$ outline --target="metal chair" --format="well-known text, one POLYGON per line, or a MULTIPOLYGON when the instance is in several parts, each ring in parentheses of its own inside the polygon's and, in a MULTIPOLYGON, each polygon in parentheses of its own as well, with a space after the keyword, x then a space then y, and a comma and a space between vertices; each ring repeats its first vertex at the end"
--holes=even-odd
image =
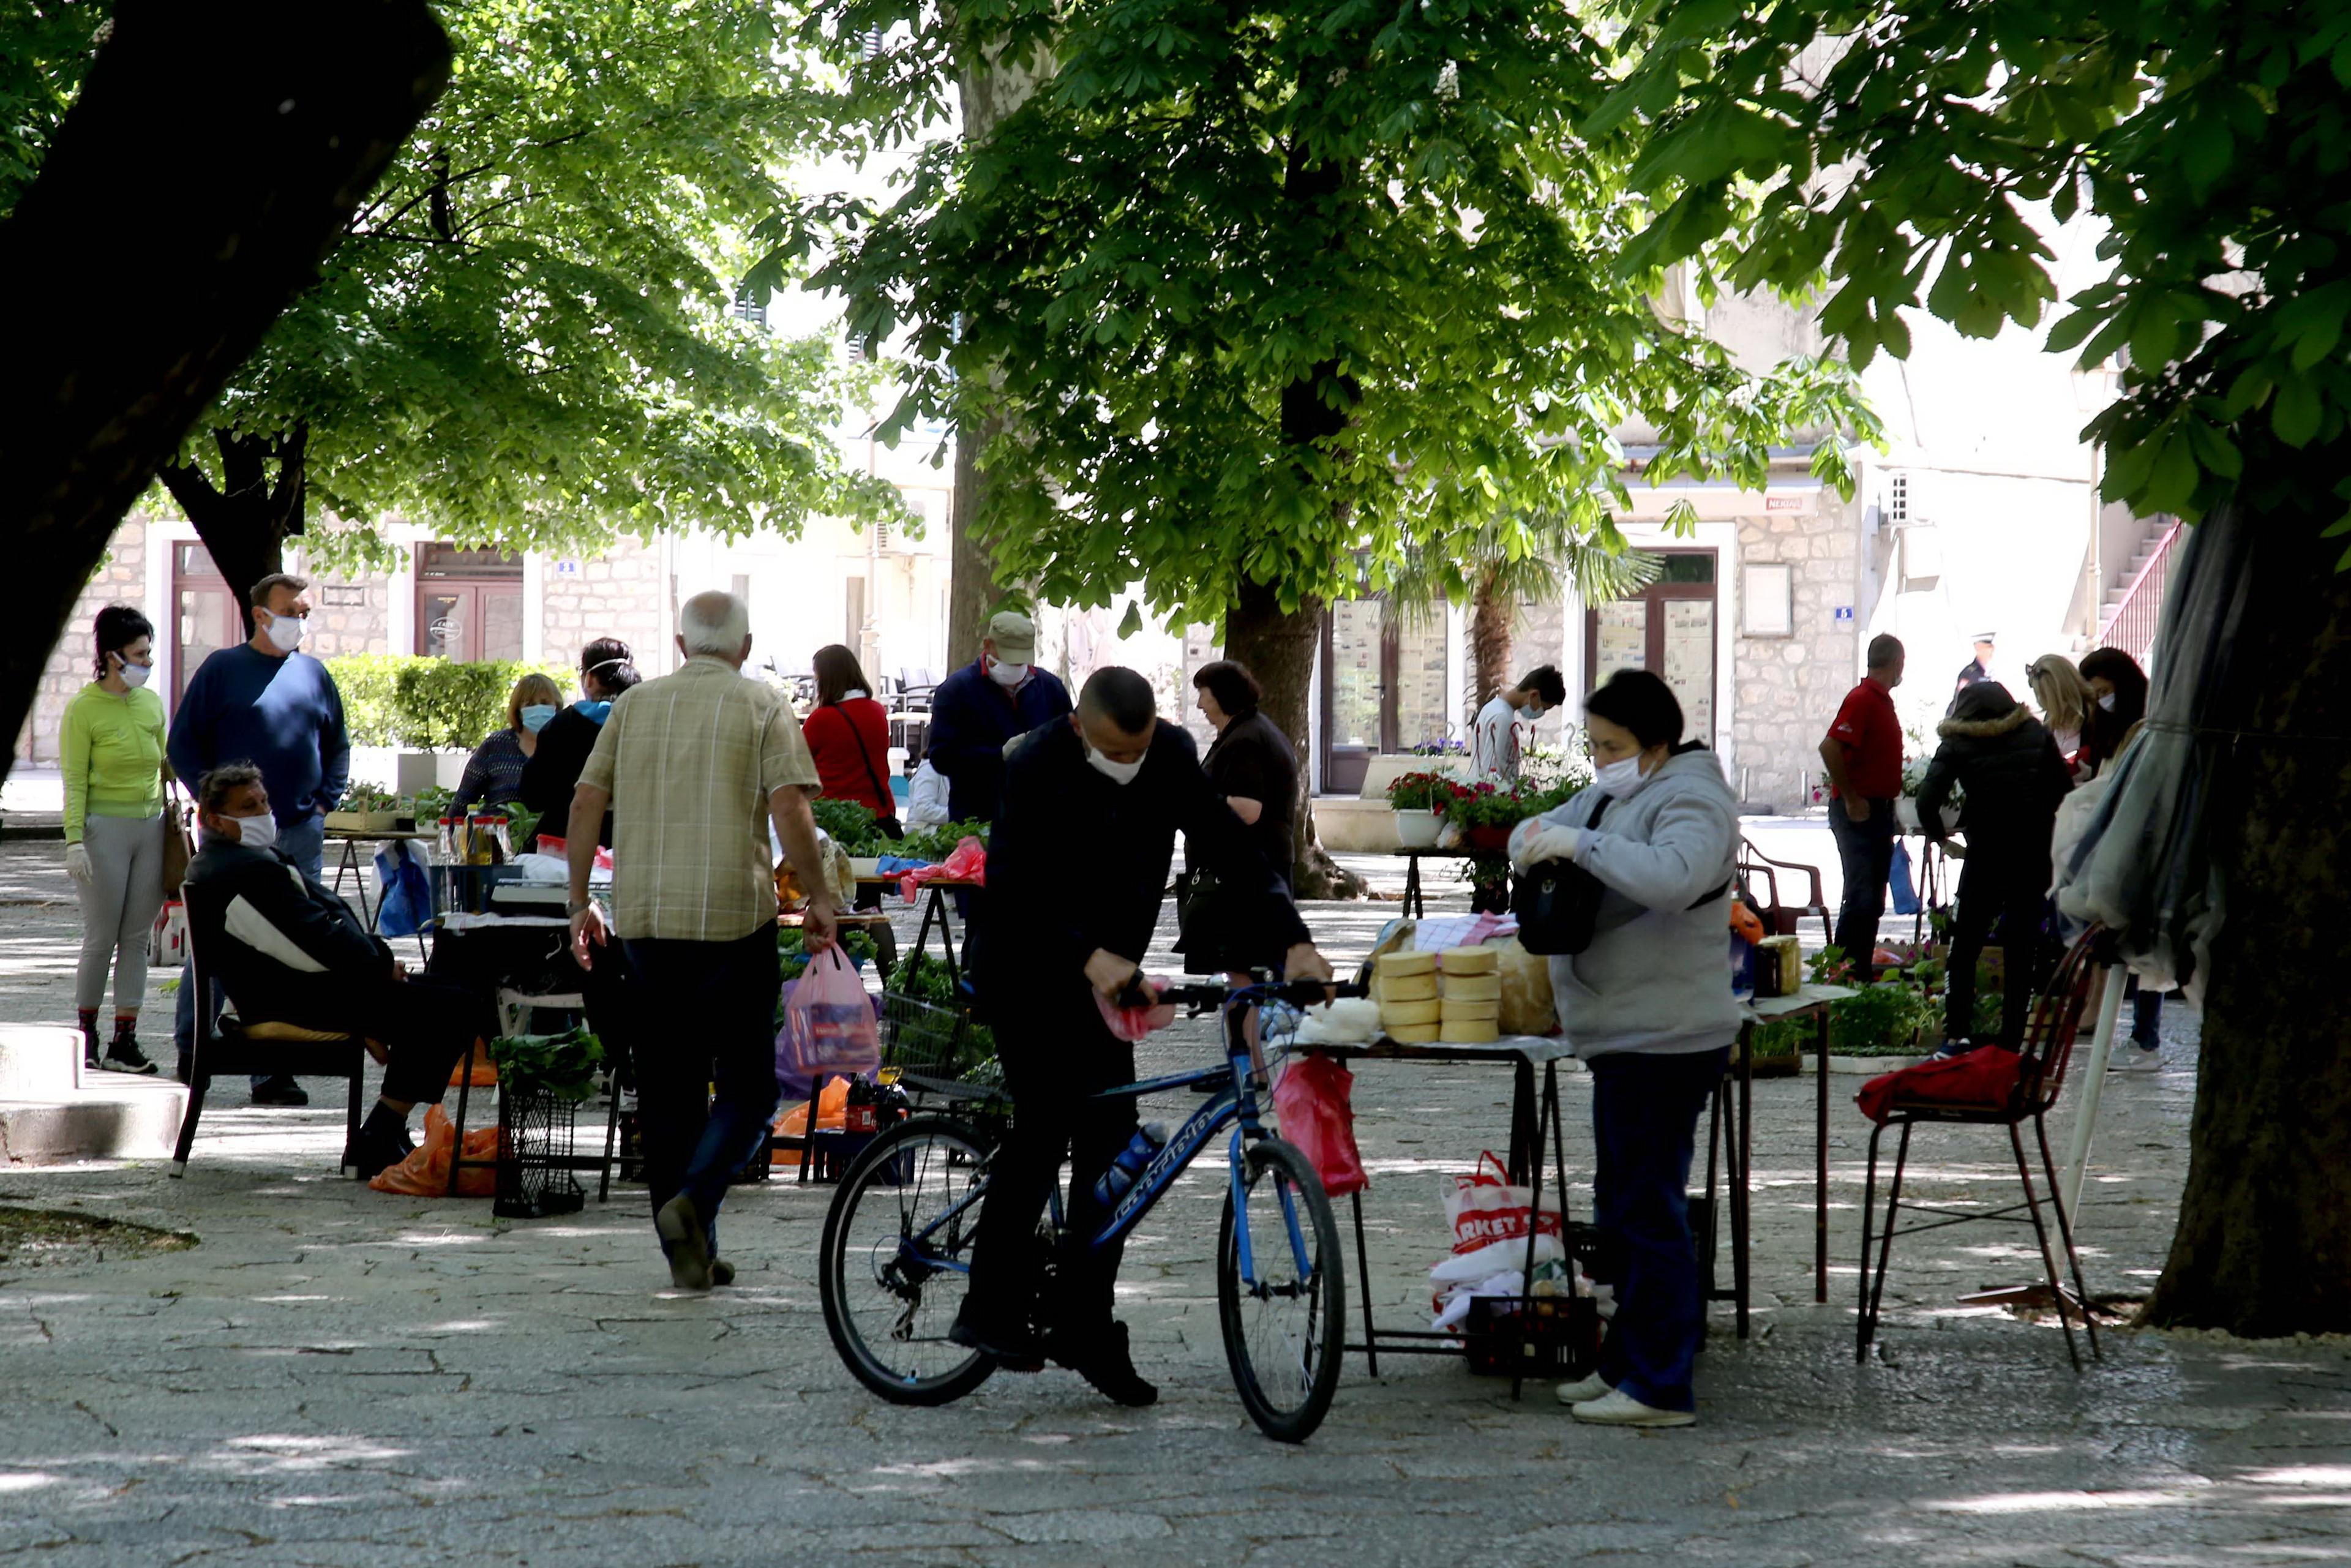
POLYGON ((1886 1275, 1901 1209, 1940 1217, 1900 1230, 1904 1236, 1972 1221, 2029 1222, 2034 1229, 2073 1365, 2080 1369, 2069 1308, 2081 1313, 2094 1356, 2101 1356, 2078 1256, 2058 1184, 2043 1119, 2061 1093, 2084 1014, 2090 1009, 2104 967, 2105 930, 2095 925, 2073 944, 2035 1007, 2021 1051, 2014 1087, 1996 1100, 1934 1099, 1896 1088, 1872 1132, 1864 1206, 1856 1361, 1865 1361, 1879 1322, 1886 1275), (1993 1210, 1962 1212, 1900 1201, 1912 1129, 1920 1123, 2005 1127, 2024 1196, 2022 1203, 1993 1210), (1895 1125, 1901 1130, 1873 1278, 1870 1259, 1880 1137, 1895 1125), (2074 1285, 2071 1299, 2060 1277, 2040 1210, 2053 1208, 2074 1285), (2034 1130, 2048 1189, 2037 1197, 2020 1130, 2028 1121, 2034 1130))
POLYGON ((340 1166, 343 1174, 356 1176, 355 1148, 360 1124, 364 1072, 370 1051, 362 1036, 269 1021, 244 1024, 232 1016, 214 1017, 210 981, 190 927, 190 972, 184 983, 195 987, 196 1006, 188 1098, 169 1175, 183 1179, 211 1080, 219 1075, 280 1075, 343 1078, 349 1086, 346 1145, 340 1166))
POLYGON ((1763 912, 1767 924, 1774 935, 1796 935, 1801 917, 1816 916, 1822 920, 1826 942, 1834 944, 1834 913, 1825 906, 1822 873, 1817 868, 1804 863, 1780 861, 1764 854, 1751 841, 1742 837, 1735 871, 1750 893, 1759 880, 1770 890, 1763 912), (1799 906, 1783 904, 1778 892, 1777 873, 1783 873, 1808 879, 1808 900, 1799 906))

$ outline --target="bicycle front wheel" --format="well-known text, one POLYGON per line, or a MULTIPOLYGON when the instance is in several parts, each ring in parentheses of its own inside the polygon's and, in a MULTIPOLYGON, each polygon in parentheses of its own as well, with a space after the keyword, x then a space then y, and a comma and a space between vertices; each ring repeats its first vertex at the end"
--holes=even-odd
POLYGON ((1244 1406, 1263 1432, 1280 1441, 1301 1442, 1318 1427, 1332 1403, 1341 1369, 1344 1320, 1343 1258, 1336 1219, 1318 1178, 1300 1151, 1277 1138, 1256 1141, 1244 1154, 1243 1202, 1237 1207, 1228 1189, 1220 1230, 1217 1281, 1220 1325, 1234 1381, 1244 1406))
POLYGON ((930 1406, 952 1402, 980 1385, 995 1368, 990 1356, 953 1343, 946 1336, 965 1296, 985 1174, 985 1148, 972 1127, 948 1117, 917 1117, 877 1137, 851 1165, 828 1211, 820 1249, 820 1291, 824 1321, 837 1352, 857 1379, 893 1403, 930 1406))

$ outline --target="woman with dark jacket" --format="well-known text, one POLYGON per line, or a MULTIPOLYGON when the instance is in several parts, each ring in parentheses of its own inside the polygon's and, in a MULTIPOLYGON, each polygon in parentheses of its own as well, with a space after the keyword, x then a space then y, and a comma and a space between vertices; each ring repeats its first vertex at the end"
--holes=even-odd
MULTIPOLYGON (((1198 708, 1217 735, 1201 762, 1210 785, 1247 827, 1249 838, 1288 893, 1298 768, 1295 747, 1287 736, 1259 711, 1260 687, 1247 668, 1237 662, 1220 659, 1199 668, 1193 679, 1198 708)), ((1195 867, 1187 841, 1186 873, 1178 894, 1182 931, 1177 946, 1192 973, 1238 972, 1259 967, 1279 968, 1283 946, 1270 935, 1237 930, 1229 918, 1218 913, 1214 881, 1195 867)))
MULTIPOLYGON (((526 807, 540 815, 553 834, 568 818, 578 779, 608 717, 613 700, 641 681, 628 644, 615 638, 600 638, 585 645, 580 653, 580 685, 584 696, 553 716, 538 731, 536 747, 523 768, 519 797, 526 807)), ((609 848, 611 841, 611 816, 607 811, 599 843, 609 848)))
POLYGON ((1967 839, 1964 852, 1945 843, 1946 852, 1963 859, 1947 980, 1944 1055, 1994 1042, 2014 1051, 2022 1043, 2040 969, 2040 933, 2052 879, 2051 843, 2057 808, 2072 786, 2070 771, 2048 732, 1999 682, 1986 680, 1963 688, 1938 730, 1941 740, 1917 796, 1919 818, 1940 839, 1941 810, 1956 785, 1963 793, 1959 825, 1967 839), (1995 919, 2002 922, 2005 981, 2002 1027, 1998 1041, 1973 1039, 1976 965, 1995 919))

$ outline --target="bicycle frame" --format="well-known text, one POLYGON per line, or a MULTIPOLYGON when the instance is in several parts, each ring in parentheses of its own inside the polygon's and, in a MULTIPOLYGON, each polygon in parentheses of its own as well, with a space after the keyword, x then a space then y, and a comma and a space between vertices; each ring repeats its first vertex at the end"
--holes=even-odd
MULTIPOLYGON (((1245 1008, 1256 1005, 1258 987, 1232 991, 1222 1006, 1226 1025, 1226 1062, 1220 1066, 1145 1080, 1104 1090, 1089 1096, 1092 1102, 1113 1102, 1222 1080, 1222 1087, 1168 1139, 1122 1197, 1099 1234, 1087 1240, 1088 1249, 1098 1249, 1118 1242, 1136 1226, 1212 1137, 1228 1126, 1234 1126, 1228 1151, 1230 1194, 1237 1212, 1246 1209, 1245 1145, 1265 1135, 1251 1080, 1254 1061, 1239 1028, 1245 1008)), ((982 1199, 985 1183, 901 1244, 922 1251, 924 1262, 932 1267, 967 1273, 968 1260, 931 1256, 926 1246, 933 1234, 952 1224, 982 1199)), ((1299 1273, 1309 1272, 1307 1245, 1294 1203, 1286 1188, 1279 1191, 1284 1223, 1299 1273)), ((1245 1285, 1257 1285, 1248 1226, 1236 1227, 1239 1272, 1245 1285)), ((1050 1194, 1049 1211, 1054 1234, 1066 1235, 1067 1224, 1059 1184, 1050 1194)))

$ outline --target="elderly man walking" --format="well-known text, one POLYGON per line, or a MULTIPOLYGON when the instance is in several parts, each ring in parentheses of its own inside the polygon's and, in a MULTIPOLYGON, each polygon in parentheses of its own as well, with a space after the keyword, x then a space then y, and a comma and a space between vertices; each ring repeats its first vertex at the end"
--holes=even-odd
MULTIPOLYGON (((791 710, 780 694, 740 673, 752 647, 746 606, 731 594, 712 591, 692 597, 680 610, 682 669, 635 686, 617 699, 575 788, 568 833, 570 931, 575 956, 584 968, 611 935, 622 941, 640 988, 638 1064, 646 1175, 658 1232, 676 1288, 700 1291, 732 1281, 733 1267, 719 1258, 715 1223, 730 1176, 765 1145, 778 1101, 773 1041, 779 986, 775 925, 778 910, 768 822, 795 866, 820 865, 810 802, 820 780, 791 710), (611 923, 588 894, 594 852, 607 807, 612 811, 614 881, 611 923)), ((815 878, 803 928, 811 952, 830 947, 834 936, 832 902, 815 878)))

